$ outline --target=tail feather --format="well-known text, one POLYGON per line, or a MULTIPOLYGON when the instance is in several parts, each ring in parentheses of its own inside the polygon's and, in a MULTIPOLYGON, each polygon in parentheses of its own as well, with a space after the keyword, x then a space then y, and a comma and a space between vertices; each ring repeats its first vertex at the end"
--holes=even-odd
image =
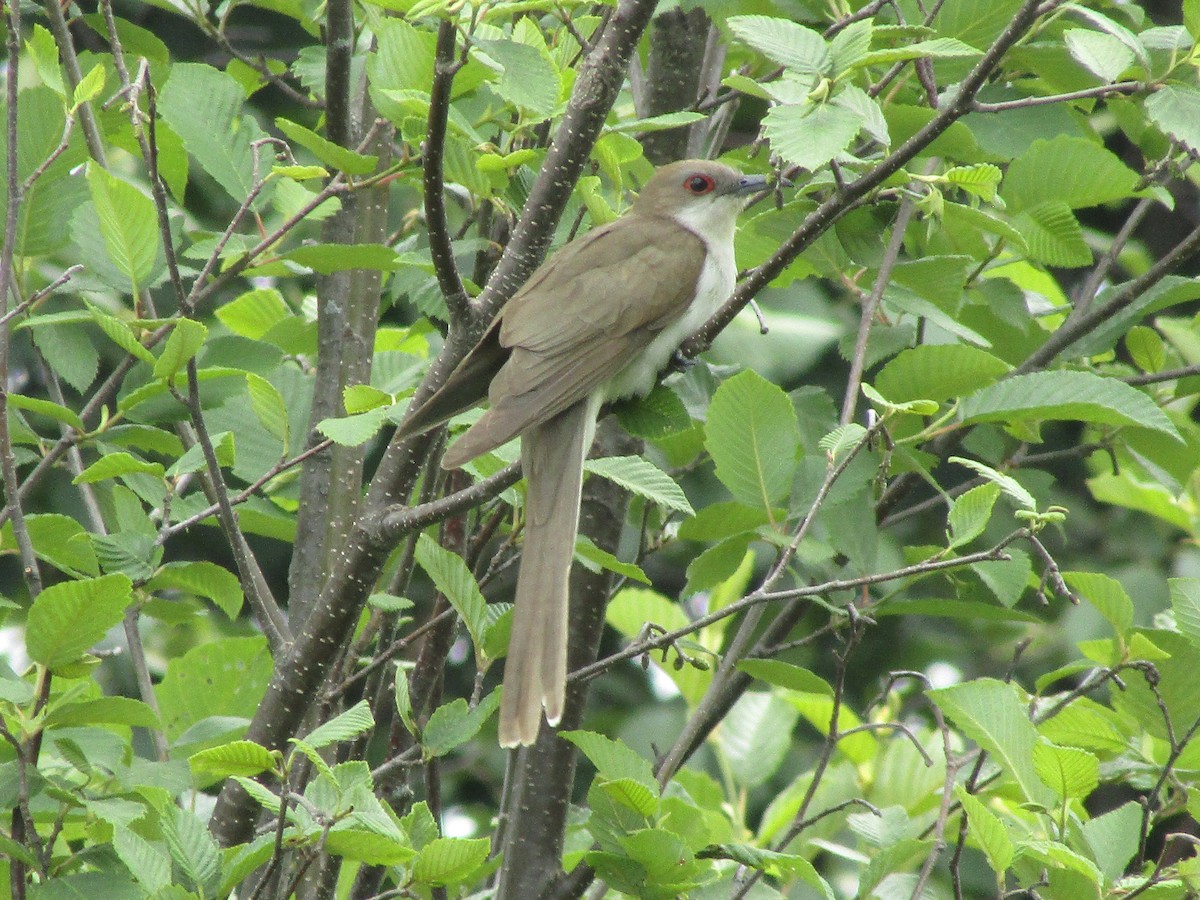
POLYGON ((532 744, 536 739, 544 706, 549 724, 556 725, 562 716, 565 697, 568 614, 568 581, 579 520, 583 462, 593 435, 598 402, 589 399, 574 405, 547 422, 527 430, 522 436, 522 461, 528 485, 524 544, 516 593, 514 616, 506 665, 499 723, 499 742, 504 747, 532 744))

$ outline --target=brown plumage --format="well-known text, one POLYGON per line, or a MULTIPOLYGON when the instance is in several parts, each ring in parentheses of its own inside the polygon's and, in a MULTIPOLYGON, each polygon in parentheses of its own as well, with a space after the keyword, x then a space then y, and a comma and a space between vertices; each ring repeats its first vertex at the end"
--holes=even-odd
POLYGON ((506 747, 534 742, 544 707, 551 726, 561 718, 566 681, 567 585, 578 523, 583 462, 591 443, 596 416, 605 401, 648 391, 680 342, 704 322, 729 295, 735 276, 732 247, 735 220, 749 193, 764 184, 762 177, 747 177, 720 163, 693 160, 665 166, 649 181, 628 214, 566 245, 541 266, 493 320, 487 332, 428 401, 410 414, 401 427, 401 437, 421 433, 488 397, 489 410, 447 449, 442 466, 452 469, 521 435, 523 467, 527 482, 524 543, 499 724, 500 744, 506 747))

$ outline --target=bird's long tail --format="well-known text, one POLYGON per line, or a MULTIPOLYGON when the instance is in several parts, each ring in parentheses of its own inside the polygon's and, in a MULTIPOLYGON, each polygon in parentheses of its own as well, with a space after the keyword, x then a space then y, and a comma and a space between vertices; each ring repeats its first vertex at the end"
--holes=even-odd
POLYGON ((597 404, 590 399, 577 403, 545 423, 529 429, 522 434, 522 463, 527 482, 524 544, 516 592, 514 616, 505 672, 499 723, 499 745, 506 747, 532 744, 537 737, 543 705, 548 723, 555 726, 561 718, 565 697, 568 614, 568 581, 578 526, 584 460, 594 432, 597 404))

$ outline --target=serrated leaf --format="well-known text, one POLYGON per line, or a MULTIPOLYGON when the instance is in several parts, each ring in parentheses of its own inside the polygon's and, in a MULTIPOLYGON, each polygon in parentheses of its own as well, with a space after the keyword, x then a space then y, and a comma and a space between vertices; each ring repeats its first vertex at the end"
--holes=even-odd
POLYGON ((946 171, 943 176, 948 182, 990 203, 994 201, 1002 178, 1002 173, 999 167, 989 163, 981 163, 968 166, 957 166, 946 171))
POLYGON ((1145 100, 1145 110, 1148 118, 1164 132, 1194 152, 1200 151, 1200 91, 1191 86, 1167 83, 1145 100))
MULTIPOLYGON (((199 443, 195 443, 176 460, 165 472, 168 477, 175 478, 183 474, 197 472, 205 469, 207 465, 203 447, 199 443)), ((236 450, 233 432, 223 431, 211 435, 210 438, 218 467, 231 468, 236 463, 236 450)))
POLYGON ((803 693, 812 693, 833 696, 832 687, 822 678, 809 670, 779 660, 765 659, 748 659, 738 662, 737 668, 754 678, 776 686, 803 693))
POLYGON ((342 446, 359 446, 374 437, 384 425, 389 409, 380 407, 361 414, 335 418, 327 418, 318 423, 317 428, 324 435, 342 446))
POLYGON ((105 455, 81 472, 72 480, 73 484, 94 483, 112 478, 134 474, 147 474, 161 479, 165 473, 163 466, 159 463, 142 460, 126 452, 117 452, 105 455))
MULTIPOLYGON (((707 505, 696 513, 694 517, 682 522, 678 531, 678 538, 704 542, 719 541, 738 534, 755 531, 759 528, 771 524, 773 511, 757 507, 751 507, 735 501, 727 501, 707 505)), ((782 518, 784 511, 775 510, 777 517, 782 518)))
POLYGON ((941 37, 892 48, 884 48, 872 51, 862 59, 861 65, 891 64, 897 62, 920 58, 945 59, 968 58, 981 55, 981 51, 960 40, 950 37, 941 37))
POLYGON ((163 835, 172 858, 197 892, 203 895, 209 894, 220 880, 221 866, 219 851, 203 822, 194 813, 174 806, 160 819, 163 835))
POLYGON ((725 381, 716 391, 708 410, 705 445, 716 465, 717 476, 738 501, 769 510, 791 490, 795 460, 800 448, 798 425, 795 409, 785 393, 752 370, 747 370, 725 381))
POLYGON ((477 40, 472 42, 498 66, 501 72, 500 78, 491 86, 496 93, 535 120, 545 119, 553 114, 558 102, 560 85, 558 73, 550 59, 532 46, 512 40, 477 40))
POLYGON ((994 483, 986 483, 966 491, 955 500, 948 516, 949 548, 956 549, 965 546, 982 534, 990 520, 995 503, 1000 494, 1000 487, 994 483))
POLYGON ((1200 579, 1177 577, 1168 579, 1171 606, 1178 630, 1196 644, 1200 646, 1200 579))
POLYGON ((481 654, 487 625, 486 603, 473 575, 460 557, 439 545, 428 534, 422 534, 418 540, 414 558, 458 613, 470 633, 477 652, 481 654))
POLYGON ((1057 796, 1065 800, 1085 798, 1099 784, 1099 761, 1093 754, 1078 748, 1057 746, 1046 742, 1040 742, 1033 747, 1032 761, 1034 769, 1040 779, 1055 792, 1057 796))
POLYGON ((392 395, 386 392, 365 384, 349 385, 343 391, 343 404, 348 414, 357 414, 381 407, 392 405, 395 401, 392 395))
POLYGON ((195 320, 184 318, 177 321, 154 367, 154 378, 165 380, 173 378, 196 354, 202 346, 207 335, 207 328, 195 320))
MULTIPOLYGON (((97 164, 89 164, 86 178, 109 259, 130 282, 131 292, 135 294, 147 285, 159 255, 159 233, 153 201, 136 188, 112 175, 97 164)), ((100 71, 100 85, 103 85, 103 67, 98 65, 92 72, 100 71)))
POLYGON ((1124 638, 1132 626, 1134 617, 1134 603, 1119 581, 1101 573, 1089 572, 1063 572, 1062 576, 1069 587, 1096 608, 1099 613, 1112 625, 1117 635, 1124 638))
POLYGON ((1139 176, 1116 156, 1097 142, 1080 137, 1062 134, 1048 140, 1042 139, 1036 141, 1010 164, 1004 179, 1002 194, 1007 205, 1014 212, 1040 207, 1046 204, 1063 204, 1071 209, 1094 206, 1132 196, 1138 188, 1139 176))
MULTIPOLYGON (((26 527, 37 556, 64 572, 75 576, 99 574, 99 570, 90 535, 77 521, 69 516, 57 514, 33 514, 26 517, 26 527)), ((11 523, 6 523, 0 531, 0 550, 11 551, 17 549, 11 523)))
POLYGON ((581 563, 591 571, 597 572, 603 569, 644 584, 650 585, 650 580, 643 570, 635 564, 624 562, 614 555, 598 547, 589 539, 585 536, 579 536, 576 541, 575 550, 575 556, 581 563))
POLYGON ((1031 510, 1036 510, 1037 506, 1035 498, 1015 479, 1002 473, 980 462, 961 457, 953 456, 947 460, 971 469, 984 478, 995 485, 1015 502, 1020 509, 1031 510))
POLYGON ((999 877, 1006 871, 1014 856, 1015 850, 1012 840, 1000 819, 986 807, 982 801, 959 785, 955 785, 955 793, 959 800, 967 817, 969 833, 983 851, 993 872, 999 877))
POLYGON ((659 384, 644 399, 628 401, 619 405, 616 411, 621 425, 628 433, 646 440, 656 441, 688 429, 692 424, 692 420, 679 396, 669 387, 659 384))
POLYGON ((96 698, 75 703, 51 704, 45 723, 47 728, 73 727, 94 724, 117 724, 157 729, 161 727, 161 723, 151 707, 141 701, 125 697, 114 696, 96 698))
POLYGON ((131 582, 126 576, 113 574, 96 578, 64 582, 44 589, 33 602, 27 617, 25 638, 27 650, 31 658, 54 671, 75 662, 123 618, 125 608, 131 601, 131 582))
POLYGON ((45 416, 80 431, 85 430, 84 423, 74 411, 51 401, 15 393, 9 393, 7 399, 9 407, 20 409, 36 414, 45 416))
POLYGON ((1113 35, 1087 29, 1069 29, 1063 33, 1063 39, 1069 52, 1080 64, 1106 82, 1115 82, 1124 71, 1132 65, 1135 59, 1135 53, 1124 43, 1113 35))
POLYGON ((156 359, 151 351, 139 342, 130 324, 104 312, 91 304, 88 304, 88 311, 92 319, 106 336, 129 354, 135 357, 154 366, 156 359))
POLYGON ((320 274, 331 274, 335 272, 356 269, 392 271, 396 268, 399 260, 397 253, 389 247, 379 244, 332 244, 312 244, 299 247, 283 254, 284 258, 311 269, 320 274))
POLYGON ((84 103, 90 102, 100 95, 106 81, 106 73, 103 64, 97 63, 77 84, 73 92, 72 103, 74 109, 84 103))
POLYGON ((232 333, 256 340, 261 338, 279 323, 292 317, 292 311, 276 288, 257 288, 242 294, 216 310, 216 316, 232 333))
POLYGON ((1037 777, 1032 760, 1033 750, 1038 741, 1038 736, 1013 685, 988 678, 980 678, 949 687, 932 690, 928 694, 963 733, 991 755, 1017 784, 1027 801, 1049 806, 1052 800, 1049 790, 1037 777))
POLYGON ((1180 440, 1179 433, 1164 412, 1144 393, 1116 379, 1081 371, 1048 371, 1016 376, 979 390, 963 400, 960 410, 963 422, 999 421, 1008 423, 1014 421, 1073 420, 1105 425, 1144 427, 1180 440))
POLYGON ((274 122, 281 132, 290 140, 308 149, 323 163, 350 175, 368 175, 374 172, 378 163, 378 157, 360 154, 334 143, 303 126, 282 117, 277 117, 274 122))
POLYGON ((150 894, 154 894, 172 884, 170 860, 166 854, 127 827, 116 827, 113 833, 113 849, 117 856, 141 886, 150 894))
POLYGON ((823 75, 829 72, 832 62, 828 46, 819 33, 798 23, 785 19, 758 15, 730 16, 726 21, 727 26, 742 42, 755 49, 774 62, 795 72, 812 75, 823 75))
POLYGON ((330 744, 351 739, 373 728, 375 723, 368 702, 363 700, 327 722, 320 725, 307 734, 304 739, 305 743, 314 749, 320 749, 330 744))
POLYGON ((835 429, 822 437, 818 442, 818 447, 826 453, 832 460, 837 460, 858 446, 866 436, 867 430, 862 426, 856 423, 849 423, 835 429))
POLYGON ((204 561, 172 562, 162 567, 148 583, 147 587, 152 590, 179 589, 210 600, 232 620, 236 619, 244 602, 244 596, 239 579, 234 573, 215 563, 204 561))
POLYGON ((192 771, 222 777, 237 776, 253 776, 265 771, 273 770, 278 764, 276 756, 266 748, 252 741, 239 740, 201 751, 190 756, 188 762, 192 771))
POLYGON ((246 373, 246 384, 252 409, 257 419, 269 433, 283 443, 283 455, 288 452, 290 429, 287 404, 278 389, 266 379, 252 373, 246 373))
POLYGON ((474 738, 499 705, 501 690, 495 689, 480 701, 474 708, 470 708, 465 699, 459 698, 437 708, 431 715, 421 735, 421 745, 426 759, 443 756, 464 743, 474 738))
POLYGON ((436 838, 422 848, 412 867, 412 877, 415 882, 425 885, 440 886, 452 884, 468 877, 486 861, 490 852, 490 841, 486 838, 471 839, 459 838, 436 838))
POLYGON ((560 732, 559 736, 577 746, 596 768, 599 776, 611 781, 628 778, 658 793, 658 785, 653 773, 650 762, 619 740, 613 740, 592 732, 577 730, 560 732))
POLYGON ((584 463, 584 471, 599 475, 638 495, 669 509, 691 515, 694 511, 682 490, 672 478, 652 463, 640 457, 627 456, 590 459, 584 463))
POLYGON ((1130 801, 1119 807, 1081 824, 1081 831, 1093 858, 1101 870, 1107 882, 1120 878, 1137 851, 1143 814, 1143 809, 1138 803, 1130 801))
POLYGON ((1080 224, 1066 203, 1059 201, 1049 201, 1021 211, 1016 218, 1015 223, 1032 258, 1055 267, 1074 268, 1090 265, 1092 261, 1092 254, 1084 239, 1080 224))
POLYGON ((816 171, 846 150, 864 124, 860 117, 844 107, 829 103, 780 105, 772 107, 763 120, 762 132, 773 150, 787 161, 810 171, 816 171))

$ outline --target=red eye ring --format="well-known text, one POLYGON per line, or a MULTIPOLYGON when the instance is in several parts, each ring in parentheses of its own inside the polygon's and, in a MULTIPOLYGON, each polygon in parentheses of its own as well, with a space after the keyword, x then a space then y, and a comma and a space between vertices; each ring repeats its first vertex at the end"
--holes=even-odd
POLYGON ((684 187, 691 193, 697 195, 702 195, 711 192, 715 187, 715 180, 710 176, 698 173, 687 176, 684 180, 684 187))

